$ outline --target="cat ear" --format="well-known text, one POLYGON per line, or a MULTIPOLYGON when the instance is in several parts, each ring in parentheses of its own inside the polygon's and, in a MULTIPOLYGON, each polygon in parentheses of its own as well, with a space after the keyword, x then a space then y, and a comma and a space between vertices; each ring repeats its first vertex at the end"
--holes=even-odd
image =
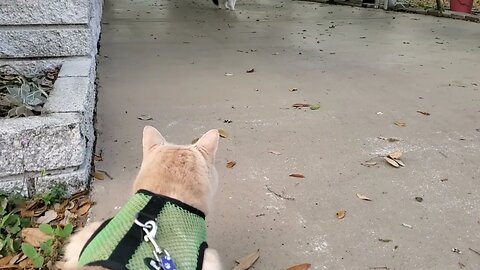
POLYGON ((162 145, 166 144, 166 140, 165 139, 157 129, 151 126, 145 126, 143 132, 143 152, 146 153, 148 149, 149 149, 154 145, 162 145))
POLYGON ((219 138, 219 133, 217 129, 212 129, 203 135, 195 144, 196 147, 204 151, 208 156, 213 158, 214 159, 218 148, 219 138))

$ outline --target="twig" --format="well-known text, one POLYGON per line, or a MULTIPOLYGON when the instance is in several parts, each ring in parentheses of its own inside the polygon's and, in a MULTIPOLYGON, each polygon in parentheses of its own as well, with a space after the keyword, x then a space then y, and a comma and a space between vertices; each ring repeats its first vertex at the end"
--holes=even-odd
POLYGON ((282 199, 289 200, 293 200, 291 201, 295 200, 295 198, 283 195, 284 194, 280 194, 274 191, 268 186, 266 186, 267 190, 276 196, 282 199))
POLYGON ((480 252, 475 250, 471 248, 469 248, 469 250, 477 254, 478 255, 480 255, 480 252))
POLYGON ((377 266, 375 267, 369 267, 369 269, 388 269, 386 270, 390 269, 386 266, 377 266))
POLYGON ((446 158, 448 158, 448 156, 442 152, 440 151, 438 151, 440 154, 446 158))

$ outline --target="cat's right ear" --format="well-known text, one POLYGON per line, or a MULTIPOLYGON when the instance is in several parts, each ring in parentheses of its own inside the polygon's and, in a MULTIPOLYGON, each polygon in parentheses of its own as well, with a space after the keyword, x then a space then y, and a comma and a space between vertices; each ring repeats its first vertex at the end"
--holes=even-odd
POLYGON ((219 138, 219 133, 217 129, 213 129, 204 134, 195 144, 195 146, 199 149, 203 150, 203 151, 211 160, 215 160, 215 156, 218 148, 219 138))
POLYGON ((166 140, 165 139, 157 129, 151 126, 145 126, 143 132, 143 152, 146 153, 152 146, 157 145, 162 145, 166 144, 166 140))

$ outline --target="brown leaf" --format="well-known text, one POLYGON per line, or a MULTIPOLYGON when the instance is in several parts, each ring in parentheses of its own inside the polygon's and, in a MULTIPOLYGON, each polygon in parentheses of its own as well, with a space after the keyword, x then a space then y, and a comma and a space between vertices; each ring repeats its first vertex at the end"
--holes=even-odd
POLYGON ((290 92, 294 92, 298 91, 298 88, 297 88, 293 87, 295 88, 290 88, 289 90, 290 92))
POLYGON ((255 72, 255 69, 253 68, 250 69, 245 72, 247 73, 251 73, 255 72))
POLYGON ((12 260, 13 256, 10 255, 2 258, 0 258, 0 266, 3 266, 10 265, 10 260, 12 260))
POLYGON ((93 157, 94 161, 103 161, 103 157, 101 155, 97 154, 93 154, 94 156, 93 157))
POLYGON ((103 180, 105 179, 105 175, 102 173, 98 171, 96 171, 93 173, 93 177, 98 180, 103 180))
POLYGON ((396 151, 394 152, 393 152, 389 154, 388 153, 388 157, 392 158, 393 159, 397 159, 401 158, 403 153, 400 151, 396 151))
POLYGON ((153 120, 153 117, 147 114, 142 114, 136 118, 143 121, 148 121, 153 120))
POLYGON ((300 178, 304 178, 306 177, 302 174, 298 173, 293 173, 289 175, 291 177, 300 178))
POLYGON ((21 232, 21 236, 23 241, 30 244, 35 247, 40 247, 41 244, 47 240, 52 239, 52 236, 46 235, 45 233, 41 232, 39 228, 23 228, 21 232))
POLYGON ((359 199, 367 201, 373 201, 371 199, 364 195, 357 193, 356 195, 359 199))
POLYGON ((406 123, 402 121, 395 121, 394 124, 400 127, 406 127, 406 123))
POLYGON ((297 108, 303 108, 312 106, 310 104, 302 103, 296 103, 292 105, 292 107, 297 108))
POLYGON ((82 203, 82 204, 78 209, 76 213, 76 214, 80 216, 85 216, 83 215, 87 214, 91 207, 91 202, 87 202, 89 201, 82 203))
POLYGON ((429 116, 430 114, 430 113, 423 111, 417 110, 417 112, 426 116, 429 116))
POLYGON ((338 219, 342 219, 346 216, 346 212, 345 210, 341 210, 337 212, 336 211, 336 216, 338 219))
POLYGON ((293 266, 288 268, 287 270, 305 270, 310 269, 311 265, 312 264, 306 263, 302 264, 301 264, 293 266))
POLYGON ((388 157, 384 157, 384 158, 388 163, 394 167, 398 168, 399 167, 401 166, 394 160, 388 157))
POLYGON ((253 266, 253 265, 258 259, 260 255, 260 254, 259 250, 256 250, 256 251, 238 260, 237 261, 238 265, 233 268, 233 270, 246 270, 253 266))
POLYGON ((281 153, 277 151, 271 150, 268 152, 275 155, 281 155, 281 153))
POLYGON ((222 129, 218 129, 219 135, 221 138, 226 138, 228 137, 228 133, 224 130, 222 129))
POLYGON ((8 264, 11 265, 13 265, 17 263, 22 256, 22 254, 20 253, 18 254, 11 258, 11 259, 8 264))
POLYGON ((226 163, 226 167, 229 168, 233 168, 236 164, 236 162, 234 161, 229 161, 226 163))
POLYGON ((399 159, 395 159, 395 160, 401 167, 405 167, 405 164, 403 163, 404 162, 399 159))
POLYGON ((44 215, 38 218, 36 222, 39 224, 47 224, 56 219, 58 216, 57 212, 53 210, 47 210, 44 215))
POLYGON ((366 161, 360 164, 367 167, 369 167, 377 165, 377 162, 373 161, 366 161))

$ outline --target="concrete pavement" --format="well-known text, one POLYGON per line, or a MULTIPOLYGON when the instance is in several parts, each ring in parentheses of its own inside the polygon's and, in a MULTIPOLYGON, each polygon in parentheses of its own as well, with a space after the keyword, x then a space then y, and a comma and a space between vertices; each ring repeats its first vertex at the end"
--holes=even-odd
POLYGON ((262 255, 253 269, 285 269, 297 263, 312 263, 312 269, 398 269, 480 269, 480 256, 469 249, 480 250, 480 27, 475 23, 378 10, 326 5, 316 3, 266 0, 238 0, 236 12, 213 9, 210 1, 150 0, 106 0, 100 53, 97 115, 98 121, 97 153, 102 152, 104 161, 96 163, 97 168, 108 172, 114 180, 95 181, 93 185, 94 197, 98 203, 93 210, 93 219, 100 220, 114 214, 126 199, 141 161, 141 131, 145 124, 155 125, 170 142, 186 144, 211 128, 224 128, 231 136, 221 141, 217 163, 221 183, 214 212, 209 218, 209 244, 220 251, 226 269, 232 269, 235 260, 259 248, 262 255), (400 149, 407 167, 396 169, 386 164, 381 156, 400 149), (294 103, 321 104, 320 110, 292 109, 294 103), (142 121, 136 118, 143 113, 152 117, 154 121, 142 121), (235 160, 237 164, 232 170, 224 167, 228 160, 235 160), (347 210, 345 218, 340 220, 334 214, 340 210, 347 210), (290 173, 302 173, 307 177, 303 179, 289 177, 290 173), (378 164, 369 168, 361 164, 370 159, 378 164), (372 201, 359 200, 356 193, 368 196, 372 201), (275 195, 272 191, 295 200, 287 200, 275 195), (396 126, 395 121, 406 122, 406 127, 396 126), (398 138, 398 143, 384 140, 391 137, 398 138), (427 117, 417 111, 430 112, 427 117), (414 197, 423 197, 420 203, 414 197))

